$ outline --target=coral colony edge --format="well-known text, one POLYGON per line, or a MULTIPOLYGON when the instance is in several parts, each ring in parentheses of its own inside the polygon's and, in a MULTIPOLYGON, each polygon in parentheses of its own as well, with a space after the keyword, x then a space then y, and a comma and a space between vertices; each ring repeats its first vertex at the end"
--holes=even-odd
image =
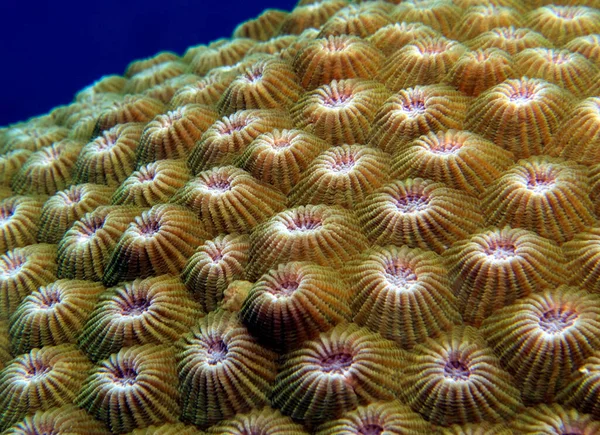
POLYGON ((505 434, 600 435, 600 2, 596 0, 396 0, 384 1, 302 0, 292 12, 269 10, 237 27, 231 38, 189 48, 182 56, 168 51, 131 63, 122 76, 106 76, 79 92, 71 103, 28 121, 0 129, 0 432, 4 434, 156 434, 291 435, 505 434))

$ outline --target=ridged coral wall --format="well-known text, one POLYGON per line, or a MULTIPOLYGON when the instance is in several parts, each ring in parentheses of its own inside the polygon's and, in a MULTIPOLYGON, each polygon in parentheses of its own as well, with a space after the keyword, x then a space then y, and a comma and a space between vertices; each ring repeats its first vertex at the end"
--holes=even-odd
POLYGON ((292 12, 270 10, 238 27, 232 38, 189 48, 183 55, 167 52, 132 62, 122 76, 106 76, 77 94, 72 103, 25 122, 0 129, 0 430, 7 434, 236 434, 240 435, 559 434, 600 434, 600 3, 596 0, 427 0, 388 1, 302 0, 292 12))

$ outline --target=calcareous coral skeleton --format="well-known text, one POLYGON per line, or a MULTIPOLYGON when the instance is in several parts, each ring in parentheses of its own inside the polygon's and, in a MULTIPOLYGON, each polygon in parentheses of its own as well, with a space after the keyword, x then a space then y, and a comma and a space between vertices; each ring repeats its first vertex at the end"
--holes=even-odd
POLYGON ((599 434, 600 423, 600 0, 300 0, 294 11, 269 10, 237 27, 232 38, 191 47, 183 55, 167 52, 132 62, 122 76, 106 76, 78 93, 72 103, 22 123, 0 128, 0 432, 8 434, 217 434, 262 435, 599 434))

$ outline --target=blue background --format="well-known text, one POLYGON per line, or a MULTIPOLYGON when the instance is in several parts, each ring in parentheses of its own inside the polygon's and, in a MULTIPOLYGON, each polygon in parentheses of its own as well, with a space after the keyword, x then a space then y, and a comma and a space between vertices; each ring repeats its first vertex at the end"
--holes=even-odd
POLYGON ((292 9, 298 0, 162 0, 57 0, 0 0, 0 42, 2 49, 0 72, 0 126, 19 121, 44 113, 59 105, 69 103, 77 91, 90 84, 103 75, 122 74, 129 61, 150 56, 161 50, 170 50, 182 54, 187 47, 230 36, 237 24, 259 15, 266 8, 292 9))

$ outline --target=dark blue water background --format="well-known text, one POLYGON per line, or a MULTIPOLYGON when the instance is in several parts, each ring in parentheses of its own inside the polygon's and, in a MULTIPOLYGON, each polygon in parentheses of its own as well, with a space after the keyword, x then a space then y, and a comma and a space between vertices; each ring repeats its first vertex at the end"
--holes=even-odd
POLYGON ((101 0, 97 1, 89 0, 0 0, 0 45, 2 55, 0 59, 0 126, 19 121, 47 112, 54 107, 70 102, 77 91, 106 74, 121 74, 131 60, 150 56, 161 50, 170 50, 181 54, 189 46, 208 42, 221 37, 228 37, 239 23, 254 17, 267 8, 292 9, 297 0, 101 0))

